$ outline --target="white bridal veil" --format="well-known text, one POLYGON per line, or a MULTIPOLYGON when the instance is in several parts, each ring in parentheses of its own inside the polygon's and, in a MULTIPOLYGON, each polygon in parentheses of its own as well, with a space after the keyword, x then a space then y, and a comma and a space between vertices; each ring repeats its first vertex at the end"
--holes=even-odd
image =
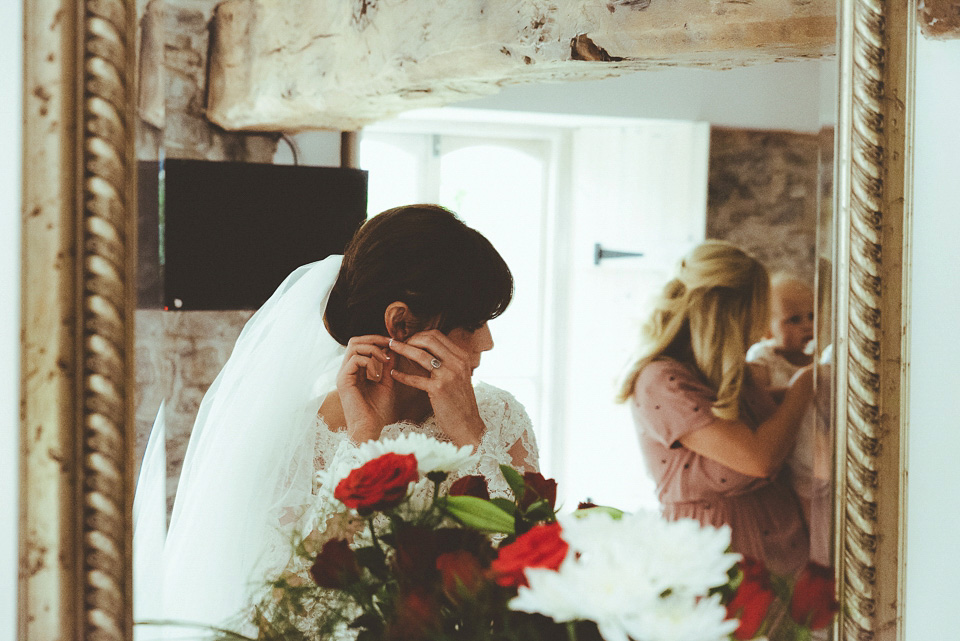
MULTIPOLYGON (((279 569, 293 552, 285 526, 300 506, 308 504, 312 487, 316 417, 322 397, 333 388, 344 350, 323 327, 323 311, 340 266, 340 255, 295 270, 245 326, 230 357, 202 401, 186 453, 168 533, 163 541, 164 496, 156 489, 165 477, 162 419, 157 421, 138 481, 135 515, 135 618, 212 625, 234 624, 271 569, 279 569)), ((137 638, 203 638, 203 630, 196 628, 174 630, 157 626, 137 626, 137 638)))

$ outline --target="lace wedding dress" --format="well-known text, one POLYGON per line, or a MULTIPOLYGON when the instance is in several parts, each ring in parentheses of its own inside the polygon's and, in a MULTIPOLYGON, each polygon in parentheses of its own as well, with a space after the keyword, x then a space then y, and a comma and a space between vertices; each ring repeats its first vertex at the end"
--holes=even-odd
MULTIPOLYGON (((475 393, 481 418, 486 428, 470 465, 451 475, 441 485, 441 493, 459 477, 478 474, 485 478, 491 497, 511 497, 511 491, 499 466, 505 464, 522 472, 538 470, 538 451, 530 419, 523 407, 510 393, 485 383, 475 385, 475 393)), ((317 471, 315 488, 317 499, 290 527, 292 533, 302 536, 315 534, 314 545, 320 545, 332 538, 346 538, 362 545, 370 545, 371 539, 362 521, 345 513, 345 507, 333 498, 333 489, 341 478, 362 462, 359 447, 342 431, 330 430, 322 418, 318 416, 314 452, 314 466, 317 471)), ((332 641, 354 641, 358 632, 347 625, 352 618, 362 614, 355 603, 338 591, 321 591, 316 601, 312 602, 309 615, 296 618, 298 629, 307 638, 328 638, 332 641)), ((309 581, 310 560, 292 555, 292 546, 277 539, 279 545, 274 549, 273 576, 298 576, 297 580, 309 581)), ((421 424, 401 422, 385 426, 379 440, 391 440, 403 435, 420 434, 445 442, 451 441, 438 427, 435 417, 430 416, 421 424)), ((400 511, 409 510, 411 515, 417 514, 433 501, 433 484, 424 479, 412 486, 412 494, 400 511)), ((268 591, 263 594, 265 606, 273 600, 273 591, 268 591)), ((386 516, 376 516, 377 527, 386 527, 386 516)))
MULTIPOLYGON (((297 509, 317 503, 317 474, 337 451, 348 452, 355 447, 342 432, 331 432, 317 416, 322 400, 332 389, 344 352, 323 326, 323 311, 340 266, 340 255, 295 270, 245 326, 229 359, 201 403, 185 457, 169 528, 163 535, 166 508, 162 486, 166 477, 162 446, 143 463, 137 489, 134 540, 135 619, 198 624, 179 628, 138 625, 137 639, 203 638, 202 626, 237 627, 263 587, 265 579, 284 567, 290 556, 291 533, 297 526, 297 509)), ((476 388, 477 401, 486 429, 479 447, 476 469, 463 472, 485 475, 494 495, 508 492, 498 466, 503 463, 522 469, 536 469, 537 450, 529 419, 521 405, 508 393, 483 383, 476 388)), ((385 427, 384 437, 414 430, 443 439, 432 417, 422 425, 402 423, 385 427)), ((158 417, 155 434, 163 434, 162 417, 158 417)))
MULTIPOLYGON (((477 460, 474 466, 446 480, 447 486, 462 475, 481 475, 485 477, 492 496, 505 496, 509 494, 509 488, 499 468, 501 464, 509 465, 521 471, 538 471, 539 455, 530 419, 523 407, 510 393, 485 383, 479 383, 474 387, 481 418, 486 428, 476 452, 477 460)), ((317 436, 315 447, 314 465, 321 479, 332 455, 340 449, 352 445, 345 431, 332 431, 318 415, 317 436)), ((381 434, 381 440, 392 439, 406 433, 420 433, 443 442, 450 442, 449 438, 439 430, 435 417, 431 416, 422 424, 402 422, 386 426, 381 434)))

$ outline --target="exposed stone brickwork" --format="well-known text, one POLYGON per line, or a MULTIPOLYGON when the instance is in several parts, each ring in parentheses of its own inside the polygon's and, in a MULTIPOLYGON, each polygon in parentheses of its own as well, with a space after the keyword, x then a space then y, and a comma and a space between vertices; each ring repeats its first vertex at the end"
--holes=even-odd
POLYGON ((279 140, 279 134, 228 132, 208 121, 206 111, 210 18, 215 3, 186 0, 151 0, 140 17, 140 85, 139 110, 141 121, 138 143, 138 157, 145 160, 156 160, 160 154, 164 157, 221 161, 271 162, 279 140))
POLYGON ((832 187, 820 184, 820 136, 816 134, 719 128, 711 129, 707 215, 707 237, 728 240, 749 250, 764 262, 771 271, 786 271, 813 282, 818 214, 818 190, 832 187))

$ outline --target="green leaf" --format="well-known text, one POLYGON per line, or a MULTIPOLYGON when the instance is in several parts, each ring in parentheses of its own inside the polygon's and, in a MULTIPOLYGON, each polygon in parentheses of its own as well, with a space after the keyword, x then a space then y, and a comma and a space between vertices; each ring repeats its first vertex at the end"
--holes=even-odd
POLYGON ((514 514, 516 511, 516 504, 512 501, 508 499, 502 498, 493 498, 489 501, 501 509, 510 514, 514 514))
POLYGON ((605 506, 595 506, 595 507, 577 510, 572 513, 576 518, 581 518, 590 513, 601 512, 608 514, 616 520, 621 519, 625 512, 616 508, 605 506))
POLYGON ((771 586, 774 592, 779 599, 786 603, 790 603, 792 592, 792 586, 785 578, 779 575, 771 574, 770 578, 771 586))
POLYGON ((359 616, 348 624, 348 627, 353 629, 362 628, 374 630, 383 627, 378 617, 372 613, 367 612, 359 616))
POLYGON ((464 525, 482 531, 512 534, 514 531, 514 520, 513 516, 489 501, 471 496, 446 496, 440 503, 445 512, 464 525))
POLYGON ((802 626, 804 627, 798 626, 795 631, 795 641, 812 641, 812 631, 808 627, 802 626))
POLYGON ((525 484, 522 475, 515 469, 507 465, 500 465, 500 469, 517 500, 521 499, 525 490, 525 484))
POLYGON ((550 507, 548 502, 540 501, 529 508, 523 515, 524 519, 534 524, 546 522, 548 523, 556 521, 556 514, 550 507))
POLYGON ((363 547, 355 550, 354 553, 358 563, 363 567, 367 569, 374 575, 382 579, 386 577, 387 571, 386 560, 381 550, 375 547, 363 547))
POLYGON ((528 507, 525 513, 528 517, 537 519, 538 520, 551 519, 555 514, 554 510, 551 507, 549 501, 541 499, 535 502, 528 507))

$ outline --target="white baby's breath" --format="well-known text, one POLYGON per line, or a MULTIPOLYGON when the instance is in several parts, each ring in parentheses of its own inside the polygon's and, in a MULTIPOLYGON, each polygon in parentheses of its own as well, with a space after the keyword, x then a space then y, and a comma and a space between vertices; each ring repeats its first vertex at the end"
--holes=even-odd
POLYGON ((725 609, 717 598, 705 598, 709 589, 727 583, 727 572, 740 556, 726 552, 730 539, 729 529, 705 527, 690 521, 669 522, 652 513, 627 514, 618 520, 601 511, 588 511, 582 516, 561 516, 562 536, 570 545, 570 551, 558 570, 530 569, 526 573, 530 586, 520 588, 517 597, 510 602, 511 609, 543 614, 557 621, 593 620, 606 641, 712 641, 726 638, 736 627, 736 621, 727 621, 725 609))

